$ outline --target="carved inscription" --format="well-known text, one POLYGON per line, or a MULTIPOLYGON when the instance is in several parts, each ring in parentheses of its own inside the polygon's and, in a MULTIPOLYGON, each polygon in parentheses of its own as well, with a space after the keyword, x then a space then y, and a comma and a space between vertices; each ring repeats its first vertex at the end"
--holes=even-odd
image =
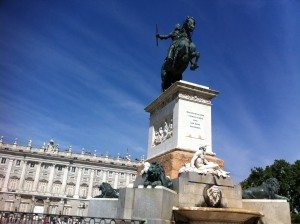
POLYGON ((204 115, 194 112, 190 111, 186 111, 187 118, 188 132, 188 137, 198 138, 200 139, 204 139, 204 132, 203 121, 204 115))

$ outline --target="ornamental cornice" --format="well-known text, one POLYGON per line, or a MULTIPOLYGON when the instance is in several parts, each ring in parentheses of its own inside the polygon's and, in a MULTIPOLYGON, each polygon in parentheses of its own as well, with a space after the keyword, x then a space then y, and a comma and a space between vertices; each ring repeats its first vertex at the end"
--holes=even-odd
POLYGON ((208 100, 203 98, 199 96, 186 93, 179 93, 178 96, 179 99, 182 99, 198 103, 201 103, 211 105, 211 100, 208 100))
POLYGON ((160 97, 157 98, 145 108, 145 111, 151 113, 149 114, 153 114, 156 112, 161 109, 172 101, 180 98, 180 94, 183 100, 184 99, 196 102, 208 104, 210 105, 213 98, 219 94, 219 92, 200 85, 180 80, 175 83, 165 91, 158 96, 160 97))

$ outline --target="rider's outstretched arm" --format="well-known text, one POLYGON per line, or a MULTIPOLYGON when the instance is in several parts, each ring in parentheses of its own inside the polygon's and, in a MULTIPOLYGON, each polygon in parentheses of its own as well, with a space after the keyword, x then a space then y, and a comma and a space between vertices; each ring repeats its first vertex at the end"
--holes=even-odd
POLYGON ((162 40, 168 39, 172 37, 173 34, 171 33, 167 35, 163 35, 157 34, 156 37, 162 40))

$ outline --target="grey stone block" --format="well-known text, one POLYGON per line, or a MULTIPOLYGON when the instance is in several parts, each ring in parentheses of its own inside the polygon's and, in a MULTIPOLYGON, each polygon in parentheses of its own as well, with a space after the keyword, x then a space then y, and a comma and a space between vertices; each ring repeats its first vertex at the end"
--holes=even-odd
POLYGON ((251 210, 260 212, 265 216, 261 218, 261 223, 272 224, 274 223, 279 224, 291 224, 290 209, 289 203, 285 200, 281 200, 259 199, 244 199, 243 198, 242 203, 243 208, 251 210))
POLYGON ((241 199, 237 199, 222 197, 221 204, 222 207, 229 208, 242 208, 242 201, 241 199))
POLYGON ((221 186, 220 188, 224 197, 230 198, 233 199, 237 199, 241 200, 242 198, 242 193, 241 193, 242 191, 240 185, 237 185, 233 187, 229 187, 221 186))
POLYGON ((140 185, 144 185, 144 178, 140 175, 138 176, 137 176, 133 184, 133 187, 136 188, 140 185))
POLYGON ((117 216, 118 218, 131 219, 132 215, 132 210, 133 206, 135 189, 131 188, 123 188, 119 190, 119 201, 117 209, 117 216))
POLYGON ((172 208, 178 204, 178 197, 177 193, 169 189, 162 187, 155 188, 145 188, 141 189, 141 188, 134 189, 135 191, 132 218, 135 219, 147 219, 147 222, 151 220, 154 221, 171 220, 172 216, 172 208))
POLYGON ((89 201, 88 212, 87 216, 94 217, 95 217, 116 218, 117 216, 118 199, 102 198, 93 198, 89 201))

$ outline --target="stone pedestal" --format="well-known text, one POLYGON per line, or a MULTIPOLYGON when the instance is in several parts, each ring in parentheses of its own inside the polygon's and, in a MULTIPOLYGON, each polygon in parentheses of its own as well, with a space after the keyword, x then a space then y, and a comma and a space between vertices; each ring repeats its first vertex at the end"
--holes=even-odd
POLYGON ((207 154, 207 159, 216 163, 222 168, 224 167, 224 161, 215 157, 212 151, 211 108, 211 100, 218 95, 218 92, 207 87, 184 81, 182 80, 175 83, 144 109, 150 113, 150 118, 148 142, 147 161, 152 162, 156 161, 163 165, 166 173, 172 179, 177 178, 179 169, 186 163, 190 162, 194 152, 198 150, 200 146, 206 146, 207 154))
POLYGON ((166 223, 171 223, 172 217, 173 206, 177 204, 178 199, 177 197, 177 193, 167 188, 163 187, 155 187, 157 188, 145 189, 139 188, 135 188, 135 193, 133 202, 133 206, 132 219, 146 219, 148 224, 149 223, 161 224, 166 223))
POLYGON ((280 200, 260 199, 243 199, 242 202, 243 208, 247 209, 261 212, 264 216, 261 219, 259 223, 262 224, 274 224, 272 223, 281 224, 290 224, 291 222, 290 209, 289 203, 285 200, 280 200))
POLYGON ((120 193, 119 202, 117 206, 117 217, 123 219, 136 219, 147 220, 147 223, 171 223, 172 217, 172 210, 174 205, 177 205, 178 201, 177 193, 167 188, 161 186, 154 188, 130 188, 120 189, 120 193))
POLYGON ((184 81, 181 80, 175 83, 144 109, 150 113, 150 120, 148 142, 147 160, 153 158, 175 149, 186 151, 196 152, 200 146, 207 145, 207 153, 212 153, 211 120, 211 101, 219 92, 212 90, 207 87, 184 81))

